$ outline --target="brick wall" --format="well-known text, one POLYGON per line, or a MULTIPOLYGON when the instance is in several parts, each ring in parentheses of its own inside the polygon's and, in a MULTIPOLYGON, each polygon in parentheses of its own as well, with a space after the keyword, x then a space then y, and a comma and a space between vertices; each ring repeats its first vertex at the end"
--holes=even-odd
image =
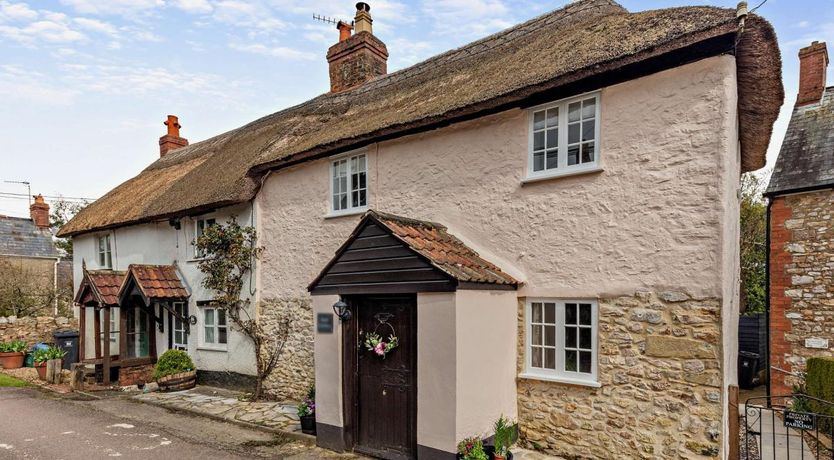
POLYGON ((154 365, 148 365, 119 368, 119 386, 127 386, 143 384, 153 381, 152 377, 154 368, 154 365))
POLYGON ((773 394, 788 394, 800 380, 795 374, 804 372, 807 358, 815 356, 834 356, 834 256, 834 223, 831 218, 834 213, 834 190, 823 191, 775 198, 771 207, 770 280, 771 378, 771 390, 773 394), (828 348, 814 348, 805 345, 808 339, 828 340, 828 348))

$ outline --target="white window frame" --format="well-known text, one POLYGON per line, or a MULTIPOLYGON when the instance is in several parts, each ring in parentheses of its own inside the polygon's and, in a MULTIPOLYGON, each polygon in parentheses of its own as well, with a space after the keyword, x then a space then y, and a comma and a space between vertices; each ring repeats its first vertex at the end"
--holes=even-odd
POLYGON ((363 213, 369 209, 370 197, 370 166, 369 157, 365 148, 340 155, 331 159, 329 164, 328 171, 329 194, 328 197, 328 217, 333 217, 363 213), (352 202, 352 181, 351 158, 364 156, 365 160, 365 179, 366 177, 365 190, 366 196, 365 205, 361 205, 354 206, 352 202), (338 163, 338 162, 345 161, 347 165, 347 192, 348 206, 344 209, 335 210, 334 193, 334 169, 338 163))
POLYGON ((195 260, 203 259, 205 255, 200 253, 197 247, 196 242, 198 237, 202 235, 200 232, 200 223, 203 223, 203 233, 205 230, 206 226, 217 225, 217 219, 212 216, 203 216, 205 217, 197 218, 193 219, 193 236, 194 234, 193 255, 195 260), (211 224, 207 224, 210 220, 211 224))
POLYGON ((528 298, 525 305, 525 348, 524 357, 525 361, 524 370, 520 377, 594 387, 600 387, 598 376, 599 346, 598 301, 590 299, 534 298, 528 298), (567 303, 586 304, 591 304, 592 355, 591 362, 591 373, 572 372, 564 370, 565 338, 565 307, 567 303), (534 368, 532 364, 531 348, 532 344, 532 303, 556 303, 555 321, 556 369, 534 368))
MULTIPOLYGON (((181 322, 182 329, 177 329, 177 321, 179 321, 176 317, 172 315, 171 333, 171 340, 172 348, 181 350, 188 351, 187 317, 179 322, 181 322), (177 342, 176 337, 177 331, 182 333, 183 342, 181 343, 177 342)), ((182 316, 185 316, 186 308, 186 302, 173 302, 172 305, 173 310, 182 316)), ((228 325, 227 327, 227 335, 228 333, 228 325)), ((227 342, 228 340, 228 334, 227 336, 227 342)))
POLYGON ((218 312, 220 308, 207 305, 200 305, 199 310, 200 314, 199 321, 200 330, 199 334, 200 340, 200 348, 214 350, 225 351, 227 348, 229 340, 230 331, 228 315, 226 315, 226 322, 225 326, 226 332, 226 343, 219 343, 219 326, 218 321, 219 317, 218 312), (215 324, 213 326, 215 341, 209 343, 206 339, 206 328, 210 326, 205 325, 205 315, 208 310, 214 310, 214 320, 215 324))
POLYGON ((96 243, 97 261, 100 268, 111 269, 113 268, 112 257, 112 239, 110 233, 100 234, 96 239, 96 243), (102 251, 102 241, 105 241, 105 247, 102 251))
POLYGON ((601 97, 599 92, 591 92, 541 105, 528 109, 528 156, 525 182, 534 181, 556 177, 588 173, 602 170, 600 158, 601 97), (568 106, 572 103, 595 98, 594 161, 586 163, 579 163, 575 165, 568 165, 568 106), (558 159, 556 168, 534 171, 534 113, 550 109, 559 107, 559 116, 558 159))

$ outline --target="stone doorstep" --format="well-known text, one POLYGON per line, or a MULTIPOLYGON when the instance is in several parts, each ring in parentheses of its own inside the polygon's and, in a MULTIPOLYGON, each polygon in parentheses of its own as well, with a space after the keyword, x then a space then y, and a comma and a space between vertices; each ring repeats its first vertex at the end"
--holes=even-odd
POLYGON ((167 402, 156 401, 144 398, 131 397, 126 400, 146 404, 167 409, 171 411, 185 413, 189 415, 207 418, 221 422, 231 423, 248 428, 283 436, 312 445, 316 444, 316 437, 312 435, 308 435, 300 432, 271 427, 245 421, 236 418, 232 419, 224 417, 223 414, 216 415, 177 405, 167 402))

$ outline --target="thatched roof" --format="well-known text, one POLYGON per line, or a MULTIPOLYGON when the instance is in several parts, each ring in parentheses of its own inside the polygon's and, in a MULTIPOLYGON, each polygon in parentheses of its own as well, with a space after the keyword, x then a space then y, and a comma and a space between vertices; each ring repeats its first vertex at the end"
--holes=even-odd
POLYGON ((507 109, 594 89, 611 83, 710 56, 736 51, 738 67, 739 116, 744 170, 763 167, 771 130, 783 98, 780 54, 771 24, 756 15, 748 16, 744 33, 736 40, 738 26, 735 10, 710 7, 685 7, 630 13, 611 0, 581 0, 512 28, 370 82, 349 92, 322 95, 302 104, 265 117, 237 129, 168 154, 82 211, 59 232, 63 236, 206 210, 252 199, 257 191, 260 177, 265 171, 388 139, 507 109))

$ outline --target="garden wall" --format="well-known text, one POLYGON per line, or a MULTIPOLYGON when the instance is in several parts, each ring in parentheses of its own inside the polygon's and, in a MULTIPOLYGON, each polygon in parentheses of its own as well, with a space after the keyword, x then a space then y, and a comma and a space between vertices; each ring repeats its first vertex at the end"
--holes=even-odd
POLYGON ((73 319, 65 317, 53 317, 49 316, 31 317, 25 317, 19 318, 12 316, 8 317, 0 317, 0 341, 8 341, 20 339, 26 341, 28 345, 40 342, 53 343, 53 332, 58 329, 77 329, 77 322, 73 319))

